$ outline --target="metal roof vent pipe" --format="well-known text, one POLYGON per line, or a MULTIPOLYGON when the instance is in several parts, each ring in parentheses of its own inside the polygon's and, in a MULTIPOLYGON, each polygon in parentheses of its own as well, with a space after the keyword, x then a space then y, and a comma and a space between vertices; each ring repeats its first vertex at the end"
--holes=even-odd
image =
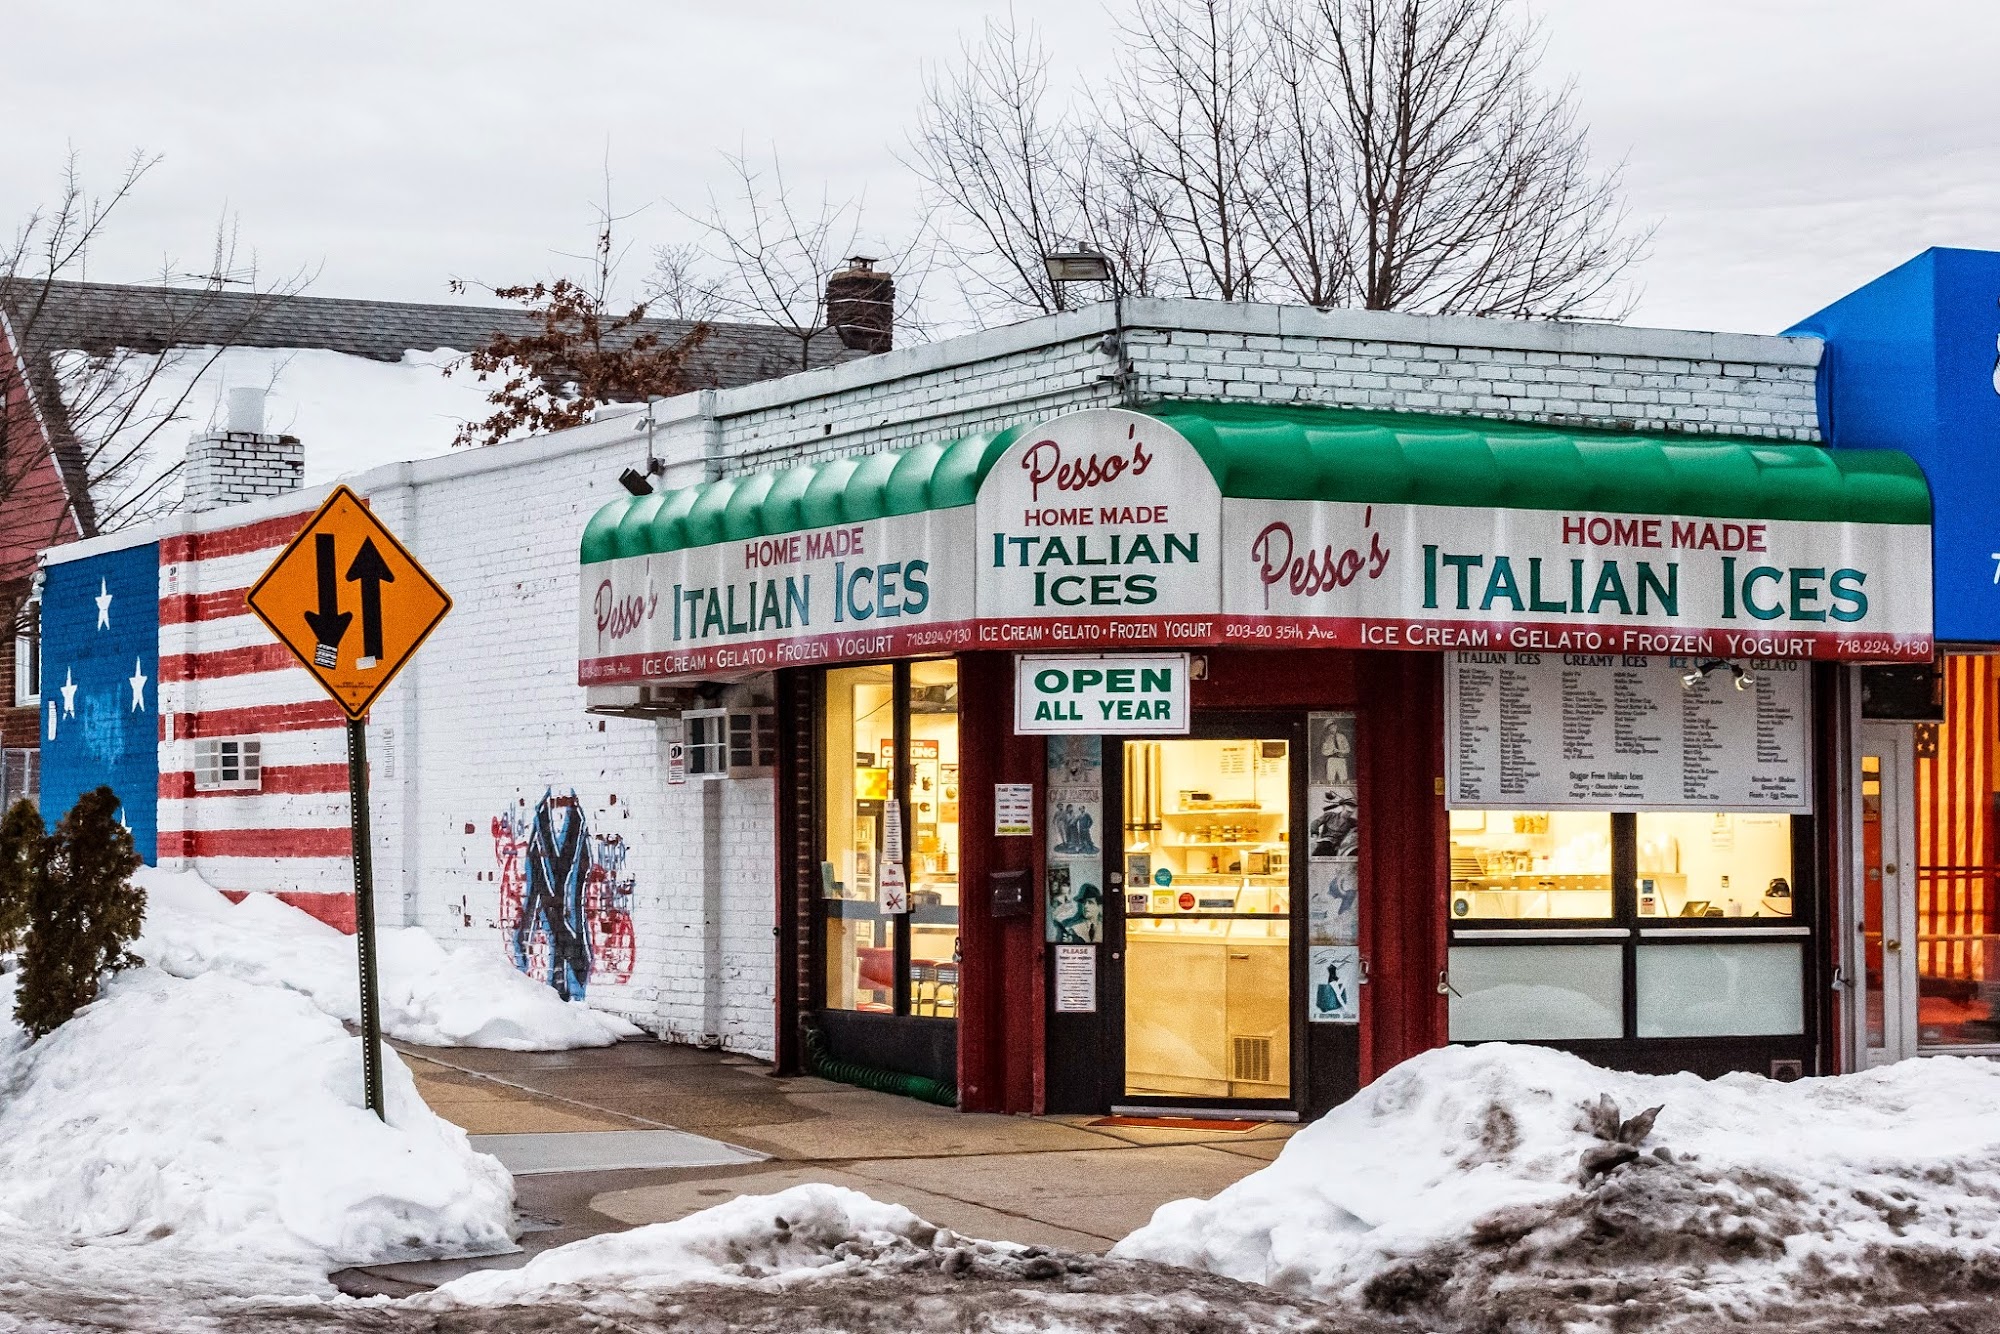
POLYGON ((254 386, 228 387, 225 392, 225 411, 226 431, 231 434, 261 435, 264 431, 266 393, 262 387, 254 386))
POLYGON ((890 274, 874 269, 875 258, 857 256, 846 259, 847 267, 829 276, 826 289, 827 322, 846 348, 873 354, 892 350, 893 338, 895 283, 890 274))

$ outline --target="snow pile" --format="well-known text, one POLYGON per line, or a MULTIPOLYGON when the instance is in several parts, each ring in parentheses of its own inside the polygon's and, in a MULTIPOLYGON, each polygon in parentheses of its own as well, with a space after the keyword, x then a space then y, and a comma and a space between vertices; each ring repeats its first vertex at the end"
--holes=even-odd
POLYGON ((811 1183, 766 1196, 745 1196, 676 1221, 586 1239, 541 1254, 519 1269, 481 1271, 442 1285, 425 1302, 444 1306, 484 1306, 551 1300, 587 1300, 608 1295, 637 1299, 693 1284, 773 1282, 915 1266, 935 1267, 942 1255, 962 1247, 1004 1257, 1026 1250, 1009 1244, 966 1240, 926 1222, 907 1209, 844 1187, 811 1183))
MULTIPOLYGON (((380 931, 378 953, 383 1031, 387 1036, 423 1045, 548 1050, 607 1045, 641 1031, 626 1020, 561 997, 518 971, 494 952, 464 948, 448 951, 419 927, 380 931)), ((234 904, 195 874, 144 868, 133 878, 147 892, 147 923, 134 951, 152 965, 181 978, 217 972, 256 984, 298 990, 329 1016, 351 1023, 359 1021, 359 994, 354 939, 269 895, 253 894, 234 904)))
POLYGON ((1387 1325, 1350 1318, 1313 1303, 1212 1275, 1041 1247, 970 1239, 933 1225, 903 1208, 842 1187, 809 1183, 767 1196, 740 1198, 676 1221, 578 1241, 536 1257, 519 1270, 477 1272, 396 1304, 402 1310, 432 1312, 519 1306, 611 1317, 618 1326, 695 1331, 917 1330, 977 1334, 1156 1334, 1165 1330, 1199 1330, 1214 1334, 1305 1334, 1334 1328, 1324 1316, 1340 1314, 1340 1329, 1365 1334, 1387 1325))
MULTIPOLYGON (((195 1263, 253 1268, 261 1286, 279 1278, 316 1288, 329 1270, 351 1264, 512 1250, 512 1182, 497 1160, 472 1151, 464 1133, 429 1112, 400 1062, 385 1063, 386 1125, 363 1105, 359 1042, 302 996, 213 973, 186 980, 143 968, 110 979, 99 1001, 32 1046, 10 1019, 0 1022, 0 1253, 16 1276, 48 1271, 23 1258, 36 1245, 62 1253, 63 1267, 79 1275, 98 1269, 138 1276, 195 1263)), ((14 978, 0 979, 0 1002, 11 1017, 14 978)))
POLYGON ((1497 1045, 1436 1050, 1407 1062, 1292 1139, 1275 1163, 1210 1199, 1171 1202, 1111 1254, 1178 1264, 1385 1313, 1511 1328, 1631 1327, 1640 1318, 1745 1318, 1806 1302, 1892 1301, 2000 1285, 2000 1064, 1949 1058, 1918 1060, 1850 1076, 1780 1084, 1752 1076, 1644 1076, 1605 1071, 1553 1050, 1497 1045), (1653 1126, 1628 1124, 1623 1148, 1607 1096, 1628 1122, 1645 1108, 1664 1107, 1653 1126))

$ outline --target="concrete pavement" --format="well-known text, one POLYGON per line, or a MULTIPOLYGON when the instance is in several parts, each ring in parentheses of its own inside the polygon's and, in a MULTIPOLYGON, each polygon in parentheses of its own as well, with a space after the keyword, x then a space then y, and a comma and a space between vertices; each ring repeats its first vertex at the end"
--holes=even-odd
MULTIPOLYGON (((970 1114, 809 1077, 776 1077, 760 1060, 645 1040, 567 1053, 519 1053, 397 1046, 430 1107, 474 1135, 588 1135, 600 1155, 604 1132, 677 1130, 762 1156, 764 1161, 600 1171, 545 1171, 516 1177, 520 1208, 533 1229, 521 1239, 526 1255, 582 1236, 679 1218, 743 1194, 766 1193, 810 1181, 850 1186, 968 1235, 1100 1252, 1140 1225, 1165 1201, 1212 1195, 1273 1159, 1294 1127, 1272 1123, 1236 1132, 1089 1125, 1090 1117, 1029 1117, 970 1114)), ((525 1255, 473 1262, 389 1266, 345 1275, 341 1285, 355 1291, 399 1292, 433 1284, 468 1269, 523 1262, 525 1255)))

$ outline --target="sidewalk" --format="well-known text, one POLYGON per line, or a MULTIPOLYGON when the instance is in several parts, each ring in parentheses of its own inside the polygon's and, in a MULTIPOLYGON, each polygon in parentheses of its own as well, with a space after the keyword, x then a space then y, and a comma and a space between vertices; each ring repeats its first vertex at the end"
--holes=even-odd
MULTIPOLYGON (((780 1078, 751 1058, 642 1040, 571 1052, 529 1053, 396 1046, 431 1108, 475 1136, 528 1137, 477 1141, 515 1167, 526 1255, 589 1235, 678 1218, 743 1194, 766 1193, 809 1181, 851 1186, 967 1235, 1100 1252, 1140 1225, 1166 1200, 1213 1194, 1273 1159, 1294 1127, 1270 1123, 1235 1132, 1089 1125, 1090 1117, 1039 1118, 970 1114, 808 1077, 780 1078), (582 1162, 701 1164, 561 1171, 582 1162)), ((522 1263, 525 1254, 345 1272, 341 1285, 351 1291, 397 1293, 435 1284, 470 1269, 522 1263)))

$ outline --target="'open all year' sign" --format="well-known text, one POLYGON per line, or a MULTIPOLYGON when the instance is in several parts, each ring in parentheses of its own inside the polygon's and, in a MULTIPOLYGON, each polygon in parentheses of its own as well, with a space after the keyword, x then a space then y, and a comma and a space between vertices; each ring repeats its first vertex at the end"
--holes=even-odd
POLYGON ((1189 730, 1188 685, 1190 662, 1188 654, 1132 654, 1095 657, 1022 655, 1017 658, 1015 729, 1019 734, 1184 734, 1189 730))
POLYGON ((359 720, 452 606, 451 598, 349 488, 338 485, 247 595, 248 604, 351 718, 359 720))

